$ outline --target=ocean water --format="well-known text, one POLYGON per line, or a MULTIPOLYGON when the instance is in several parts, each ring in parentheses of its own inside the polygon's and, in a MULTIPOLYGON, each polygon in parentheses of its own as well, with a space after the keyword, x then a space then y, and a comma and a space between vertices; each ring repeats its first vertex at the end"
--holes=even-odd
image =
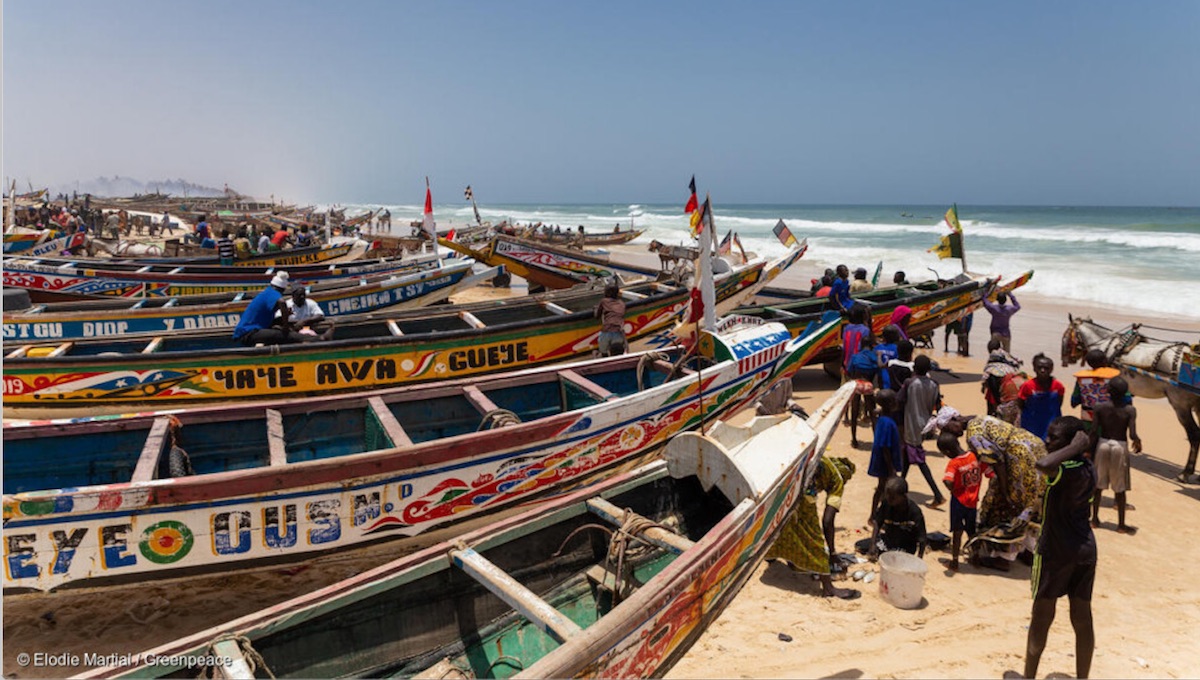
MULTIPOLYGON (((963 228, 967 265, 971 271, 1012 276, 1031 268, 1037 272, 1026 290, 1061 300, 1115 305, 1200 319, 1200 208, 959 206, 958 213, 963 228)), ((962 270, 958 259, 940 260, 928 251, 948 230, 942 218, 949 206, 713 205, 716 233, 737 232, 746 250, 766 255, 782 254, 784 248, 771 232, 778 219, 783 219, 797 239, 808 238, 810 250, 797 266, 807 278, 842 263, 871 270, 882 260, 885 278, 902 269, 913 282, 934 277, 931 268, 946 278, 962 270)), ((583 225, 590 231, 611 231, 616 223, 648 230, 634 245, 654 239, 669 243, 685 243, 690 240, 682 199, 679 204, 547 205, 480 205, 484 220, 560 224, 564 230, 583 225)), ((474 221, 469 203, 433 206, 438 225, 465 224, 474 221)), ((393 226, 421 217, 422 205, 392 205, 393 226)), ((349 213, 379 206, 349 206, 349 213)))

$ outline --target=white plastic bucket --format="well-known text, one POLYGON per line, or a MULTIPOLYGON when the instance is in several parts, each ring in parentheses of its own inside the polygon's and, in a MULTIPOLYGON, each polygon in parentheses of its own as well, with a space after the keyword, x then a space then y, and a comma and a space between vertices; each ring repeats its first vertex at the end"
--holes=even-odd
POLYGON ((921 604, 924 582, 928 569, 923 560, 909 553, 897 551, 884 552, 879 558, 880 572, 879 590, 882 598, 899 609, 915 609, 921 604))

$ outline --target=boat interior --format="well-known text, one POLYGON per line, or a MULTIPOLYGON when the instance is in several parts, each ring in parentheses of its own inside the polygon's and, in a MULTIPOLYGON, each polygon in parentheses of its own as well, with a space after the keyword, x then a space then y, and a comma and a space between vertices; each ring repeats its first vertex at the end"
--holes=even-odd
POLYGON ((5 427, 3 492, 7 494, 98 485, 142 482, 184 475, 183 456, 196 475, 292 464, 409 446, 511 424, 527 423, 592 406, 663 384, 673 376, 692 374, 692 368, 674 366, 668 358, 634 354, 610 361, 452 385, 401 389, 364 396, 282 402, 273 408, 248 406, 231 409, 213 409, 113 422, 70 423, 59 427, 5 427), (55 451, 55 465, 45 465, 46 451, 55 451))

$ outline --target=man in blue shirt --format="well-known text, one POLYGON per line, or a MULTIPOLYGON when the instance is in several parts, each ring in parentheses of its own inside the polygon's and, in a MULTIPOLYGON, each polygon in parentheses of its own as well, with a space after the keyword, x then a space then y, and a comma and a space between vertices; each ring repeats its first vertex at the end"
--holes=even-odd
POLYGON ((848 311, 852 305, 853 301, 850 296, 850 290, 849 271, 847 265, 841 264, 836 267, 836 277, 831 285, 829 297, 835 307, 839 311, 848 311))
POLYGON ((286 344, 304 342, 304 337, 286 325, 288 314, 287 306, 282 301, 282 296, 288 285, 290 275, 285 271, 280 271, 272 279, 269 286, 259 293, 244 310, 232 336, 234 340, 245 346, 286 344), (282 308, 284 327, 275 326, 276 312, 282 308))

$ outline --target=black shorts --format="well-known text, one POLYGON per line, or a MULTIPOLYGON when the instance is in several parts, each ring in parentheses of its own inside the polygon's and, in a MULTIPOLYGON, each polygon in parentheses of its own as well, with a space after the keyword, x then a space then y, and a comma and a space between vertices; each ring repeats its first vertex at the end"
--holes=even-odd
POLYGON ((1067 595, 1070 599, 1091 600, 1095 576, 1096 562, 1079 563, 1071 560, 1044 560, 1040 554, 1035 557, 1032 579, 1034 598, 1045 598, 1056 599, 1067 595))
POLYGON ((957 500, 957 498, 951 492, 950 497, 950 529, 952 532, 962 530, 970 537, 975 536, 977 525, 977 509, 967 507, 957 500))

